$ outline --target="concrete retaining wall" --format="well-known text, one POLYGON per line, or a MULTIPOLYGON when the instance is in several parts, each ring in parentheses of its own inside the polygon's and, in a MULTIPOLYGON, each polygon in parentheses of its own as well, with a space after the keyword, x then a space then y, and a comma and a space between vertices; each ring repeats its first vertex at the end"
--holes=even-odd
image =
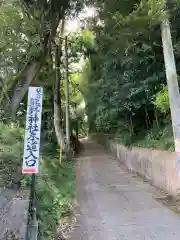
POLYGON ((176 158, 175 153, 159 150, 148 149, 142 148, 135 148, 129 149, 110 140, 107 145, 109 149, 113 152, 122 163, 126 165, 128 169, 132 171, 137 173, 148 180, 153 185, 158 187, 167 192, 171 195, 176 197, 180 197, 180 177, 178 177, 178 173, 176 163, 176 158))

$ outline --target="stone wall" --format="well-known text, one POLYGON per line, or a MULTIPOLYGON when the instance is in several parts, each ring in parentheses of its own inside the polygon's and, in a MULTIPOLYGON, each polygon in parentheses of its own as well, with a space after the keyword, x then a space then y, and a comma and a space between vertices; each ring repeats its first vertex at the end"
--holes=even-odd
POLYGON ((178 173, 176 163, 176 158, 175 153, 173 153, 166 151, 150 149, 140 148, 134 148, 130 149, 125 147, 110 140, 109 139, 107 146, 123 164, 125 164, 129 170, 135 172, 144 178, 149 182, 155 186, 160 188, 165 191, 171 195, 176 197, 180 197, 180 177, 178 177, 178 173))

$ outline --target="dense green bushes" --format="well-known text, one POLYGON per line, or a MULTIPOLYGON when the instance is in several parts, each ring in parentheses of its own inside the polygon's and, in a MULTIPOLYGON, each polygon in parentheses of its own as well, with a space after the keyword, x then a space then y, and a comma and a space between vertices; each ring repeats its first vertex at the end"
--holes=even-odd
MULTIPOLYGON (((172 127, 170 127, 170 116, 168 94, 167 89, 164 59, 162 45, 160 23, 164 16, 161 11, 157 10, 163 2, 161 1, 155 1, 153 6, 151 5, 152 1, 125 1, 123 4, 115 0, 105 0, 103 6, 99 2, 100 7, 98 11, 100 22, 99 26, 92 26, 92 30, 95 36, 96 44, 96 49, 89 55, 89 60, 91 68, 91 74, 88 74, 88 85, 86 93, 87 109, 89 119, 90 131, 92 132, 108 134, 112 135, 124 144, 129 145, 134 144, 149 147, 172 149, 173 140, 172 127), (169 129, 169 137, 163 136, 165 129, 169 129)), ((180 52, 178 47, 180 40, 180 28, 177 23, 180 17, 180 5, 175 3, 171 9, 170 16, 173 43, 176 49, 175 54, 178 72, 180 68, 180 52)))

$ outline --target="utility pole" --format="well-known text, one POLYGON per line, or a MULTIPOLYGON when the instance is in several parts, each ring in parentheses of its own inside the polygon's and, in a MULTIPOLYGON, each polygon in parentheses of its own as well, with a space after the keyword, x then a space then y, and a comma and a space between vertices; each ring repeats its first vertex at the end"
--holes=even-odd
MULTIPOLYGON (((163 49, 165 65, 167 82, 168 87, 168 91, 170 106, 172 122, 175 146, 176 156, 178 168, 178 173, 180 177, 180 96, 178 82, 175 62, 173 49, 171 36, 170 25, 168 17, 167 17, 162 21, 161 26, 161 33, 162 37, 163 49)), ((165 2, 165 12, 168 13, 167 8, 167 2, 165 2)))
POLYGON ((67 39, 67 35, 65 38, 65 88, 66 104, 66 136, 68 148, 69 148, 70 142, 70 125, 69 120, 70 122, 69 109, 69 80, 68 63, 68 52, 67 39))

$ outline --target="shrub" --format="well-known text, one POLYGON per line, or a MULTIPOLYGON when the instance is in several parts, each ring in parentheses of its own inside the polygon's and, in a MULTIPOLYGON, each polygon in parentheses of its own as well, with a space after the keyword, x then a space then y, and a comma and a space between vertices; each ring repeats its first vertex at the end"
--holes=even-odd
POLYGON ((163 86, 163 88, 160 92, 156 94, 154 102, 153 102, 156 107, 160 112, 161 113, 165 115, 168 115, 170 112, 169 98, 168 94, 168 90, 167 86, 163 86))

